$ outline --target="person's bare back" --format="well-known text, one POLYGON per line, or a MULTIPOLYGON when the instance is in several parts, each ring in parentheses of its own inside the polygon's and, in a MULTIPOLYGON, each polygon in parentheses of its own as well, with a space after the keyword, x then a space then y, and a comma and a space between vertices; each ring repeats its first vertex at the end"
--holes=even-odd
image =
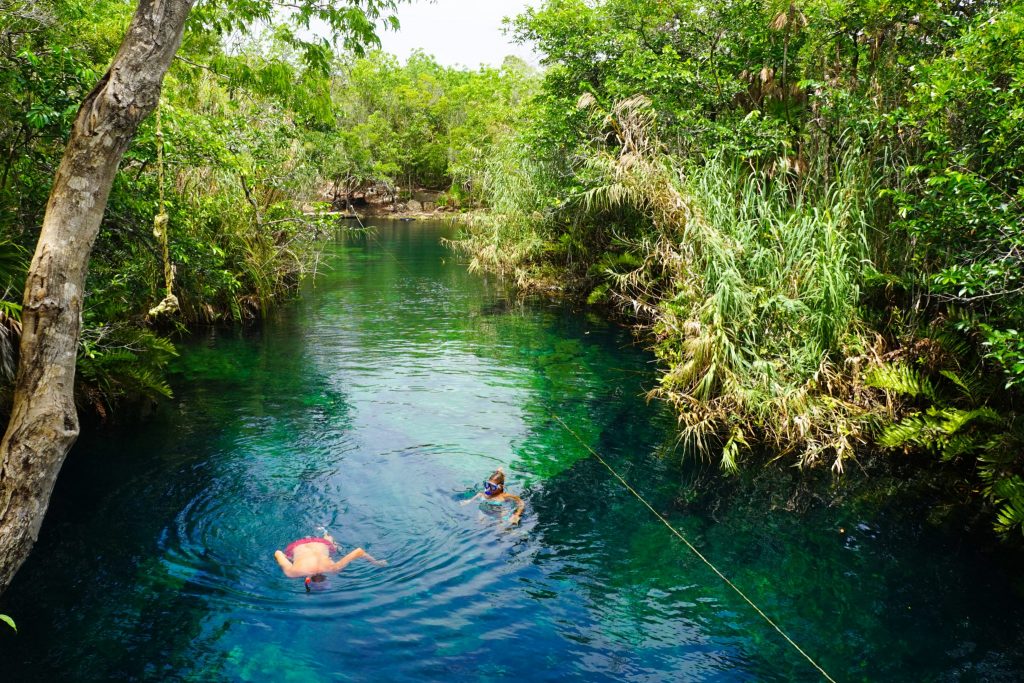
POLYGON ((305 577, 307 590, 311 581, 322 581, 326 574, 339 572, 356 559, 363 558, 378 566, 387 565, 386 561, 376 559, 361 548, 357 548, 335 562, 331 557, 331 550, 337 547, 329 533, 322 538, 303 539, 287 547, 289 554, 277 549, 274 556, 285 575, 291 578, 305 577))

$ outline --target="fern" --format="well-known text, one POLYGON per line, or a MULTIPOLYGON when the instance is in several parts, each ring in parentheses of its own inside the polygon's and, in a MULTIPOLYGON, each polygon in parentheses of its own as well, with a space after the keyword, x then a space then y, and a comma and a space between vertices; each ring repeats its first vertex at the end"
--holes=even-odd
MULTIPOLYGON (((899 421, 882 428, 877 441, 883 447, 926 450, 937 454, 945 462, 971 457, 976 457, 974 465, 985 497, 996 509, 992 527, 1005 538, 1015 531, 1024 532, 1024 479, 1022 475, 1021 445, 1024 441, 1020 421, 979 403, 982 397, 988 397, 983 374, 975 372, 966 376, 947 368, 937 370, 937 376, 943 381, 934 383, 920 371, 902 363, 879 366, 866 373, 866 383, 870 386, 924 401, 929 405, 911 412, 899 421)), ((933 335, 933 339, 943 339, 943 351, 964 349, 951 334, 933 335)))
POLYGON ((878 439, 878 443, 884 447, 893 448, 913 446, 925 449, 930 448, 935 441, 935 434, 929 431, 933 428, 932 423, 920 414, 913 414, 894 424, 885 427, 878 439))
POLYGON ((912 447, 935 452, 945 461, 976 451, 989 443, 989 437, 979 430, 971 429, 980 423, 998 426, 1004 421, 999 414, 990 408, 963 409, 933 406, 924 411, 912 413, 897 423, 885 427, 877 440, 880 445, 891 448, 912 447))
POLYGON ((172 396, 172 391, 169 385, 159 371, 153 368, 134 367, 127 370, 127 374, 131 379, 138 390, 145 394, 152 395, 160 395, 169 398, 172 396))
POLYGON ((913 397, 921 397, 936 401, 937 396, 936 389, 932 382, 920 372, 905 363, 883 365, 872 368, 865 375, 865 382, 868 386, 913 397))
POLYGON ((948 435, 956 434, 974 423, 986 423, 998 427, 1004 422, 1002 416, 993 409, 986 407, 981 407, 970 410, 959 410, 955 409, 943 411, 942 416, 945 420, 942 426, 943 432, 948 435))
POLYGON ((944 327, 934 327, 931 331, 931 337, 942 349, 945 353, 954 358, 962 359, 971 357, 975 354, 974 347, 966 336, 954 328, 944 327))
POLYGON ((999 480, 991 489, 990 496, 999 507, 996 514, 995 529, 1001 533, 1008 534, 1017 531, 1024 533, 1024 479, 1020 475, 999 480))
POLYGON ((132 397, 143 398, 171 397, 171 389, 163 375, 163 370, 176 352, 172 342, 149 331, 126 324, 88 326, 83 330, 78 357, 78 404, 94 409, 103 416, 121 400, 132 397))

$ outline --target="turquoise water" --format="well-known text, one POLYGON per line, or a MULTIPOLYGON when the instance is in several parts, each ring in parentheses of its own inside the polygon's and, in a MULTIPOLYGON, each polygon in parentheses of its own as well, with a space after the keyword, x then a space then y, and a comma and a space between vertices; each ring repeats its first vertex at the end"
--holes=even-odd
POLYGON ((329 247, 319 276, 296 301, 259 329, 205 332, 183 346, 172 377, 175 394, 148 422, 84 436, 69 457, 35 551, 0 604, 19 624, 18 636, 0 631, 0 679, 14 681, 182 680, 389 681, 516 679, 532 681, 817 681, 816 672, 636 501, 556 420, 556 415, 615 466, 838 680, 1015 681, 1024 678, 1024 602, 1019 567, 1001 565, 900 508, 822 508, 803 515, 726 501, 708 509, 685 508, 678 502, 694 473, 674 451, 673 418, 642 396, 655 380, 650 356, 632 345, 628 332, 591 315, 540 302, 516 304, 489 278, 471 274, 438 240, 453 230, 435 223, 379 223, 373 236, 342 235, 329 247), (347 550, 358 545, 390 563, 382 569, 358 561, 311 593, 279 571, 272 553, 324 524, 347 550), (508 529, 494 510, 462 504, 497 465, 509 472, 509 488, 528 503, 521 527, 508 529))

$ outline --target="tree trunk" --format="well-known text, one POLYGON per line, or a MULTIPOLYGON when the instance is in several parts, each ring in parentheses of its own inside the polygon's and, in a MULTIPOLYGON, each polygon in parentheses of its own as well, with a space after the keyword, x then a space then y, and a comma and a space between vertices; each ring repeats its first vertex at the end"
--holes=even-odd
POLYGON ((155 108, 165 74, 181 42, 185 20, 195 0, 141 0, 111 67, 85 100, 75 120, 64 155, 53 184, 35 254, 28 272, 23 309, 23 331, 11 418, 0 447, 0 593, 6 589, 36 541, 59 470, 80 429, 73 398, 76 354, 81 322, 82 301, 89 256, 98 231, 118 165, 140 122, 155 108))

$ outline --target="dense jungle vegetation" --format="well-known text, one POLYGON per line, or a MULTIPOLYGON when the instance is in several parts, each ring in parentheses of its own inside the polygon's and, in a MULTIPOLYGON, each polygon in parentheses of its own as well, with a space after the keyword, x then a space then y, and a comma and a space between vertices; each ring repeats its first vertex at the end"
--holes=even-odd
MULTIPOLYGON (((120 399, 169 393, 161 371, 175 352, 168 335, 193 325, 258 319, 275 300, 291 292, 301 276, 317 267, 316 243, 337 225, 315 213, 330 208, 320 201, 379 185, 399 195, 420 186, 448 190, 441 200, 454 208, 475 202, 473 171, 492 142, 511 124, 511 117, 530 86, 528 68, 512 59, 503 69, 462 70, 443 67, 422 53, 401 64, 388 54, 330 50, 300 51, 286 25, 269 23, 255 31, 219 34, 214 21, 190 29, 164 84, 158 116, 147 118, 122 162, 92 259, 78 360, 77 400, 82 411, 106 416, 120 399), (154 233, 156 215, 166 213, 167 254, 179 309, 171 315, 155 308, 167 293, 161 235, 154 233)), ((108 65, 122 39, 136 3, 119 0, 0 0, 0 316, 0 367, 8 385, 14 376, 22 289, 52 180, 78 106, 108 65)))
MULTIPOLYGON (((422 186, 443 190, 442 202, 453 208, 488 207, 474 213, 456 247, 471 256, 473 266, 506 274, 523 287, 559 291, 626 314, 650 341, 665 371, 651 395, 676 407, 683 440, 735 472, 765 447, 791 464, 845 471, 866 452, 930 454, 937 467, 956 474, 1002 536, 1019 539, 1024 528, 1024 427, 1019 406, 1024 377, 1024 296, 1020 249, 1024 241, 1024 5, 1020 2, 776 2, 676 0, 547 0, 509 24, 516 37, 536 47, 544 68, 539 74, 512 58, 501 69, 453 70, 420 53, 403 64, 380 52, 299 51, 286 27, 241 34, 210 20, 189 30, 165 82, 158 115, 145 121, 120 167, 91 263, 78 359, 79 408, 105 416, 120 398, 169 393, 161 372, 175 352, 168 335, 194 325, 257 319, 316 265, 316 242, 335 225, 314 211, 324 199, 375 186, 400 194, 422 186), (168 292, 167 263, 179 309, 169 314, 156 307, 168 292)), ((79 103, 112 60, 134 7, 124 0, 0 0, 0 366, 8 383, 14 373, 22 287, 55 170, 79 103)))
POLYGON ((676 406, 683 439, 734 471, 763 449, 800 467, 828 465, 840 473, 865 452, 930 453, 939 470, 957 473, 975 504, 989 511, 998 532, 1018 540, 1024 527, 1024 462, 1019 390, 1024 382, 1024 293, 1020 250, 1024 242, 1024 4, 1017 2, 776 2, 677 0, 550 0, 512 22, 517 37, 538 46, 546 72, 525 124, 499 146, 487 168, 485 188, 493 212, 477 220, 459 245, 474 256, 473 265, 512 274, 521 284, 568 288, 593 303, 612 304, 635 319, 652 342, 665 371, 652 395, 676 406))

